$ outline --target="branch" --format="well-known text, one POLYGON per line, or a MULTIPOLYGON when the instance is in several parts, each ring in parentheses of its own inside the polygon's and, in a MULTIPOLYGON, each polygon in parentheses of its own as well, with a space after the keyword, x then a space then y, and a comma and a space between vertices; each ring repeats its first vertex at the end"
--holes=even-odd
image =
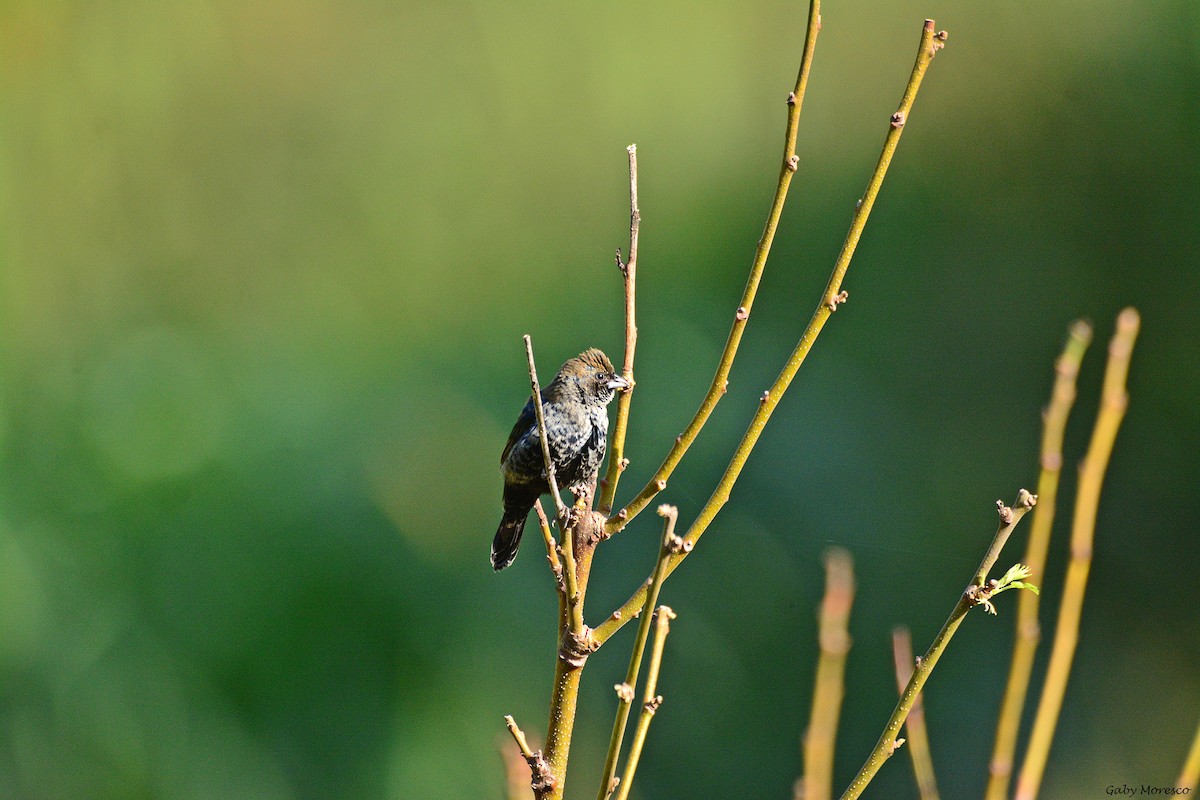
POLYGON ((517 725, 512 715, 506 715, 504 718, 509 731, 529 766, 531 771, 531 788, 538 794, 552 789, 555 784, 554 777, 541 751, 533 751, 528 744, 524 733, 517 725))
POLYGON ((629 793, 639 762, 641 753, 650 723, 663 701, 662 695, 656 695, 657 683, 666 638, 670 627, 669 622, 677 616, 669 606, 658 606, 655 616, 656 620, 655 635, 652 646, 642 707, 636 727, 625 769, 616 800, 627 800, 629 793))
POLYGON ((820 29, 820 0, 811 0, 803 52, 795 88, 787 97, 788 108, 783 159, 776 190, 763 234, 758 243, 746 285, 713 379, 707 392, 692 420, 676 440, 662 464, 645 486, 631 502, 609 519, 604 528, 605 535, 611 535, 621 530, 664 489, 671 474, 696 438, 728 387, 728 376, 744 332, 784 205, 791 180, 798 167, 799 159, 795 151, 799 118, 805 94, 817 36, 820 29))
POLYGON ((611 513, 620 476, 629 463, 623 454, 632 394, 635 384, 633 369, 637 337, 635 310, 636 275, 639 231, 641 218, 638 202, 637 169, 637 153, 636 144, 632 144, 627 148, 629 164, 630 186, 630 241, 627 261, 622 261, 620 250, 616 253, 616 263, 624 278, 625 311, 626 325, 625 351, 622 375, 628 383, 627 388, 622 391, 617 401, 616 421, 612 433, 609 460, 597 509, 606 516, 611 513))
POLYGON ((987 604, 999 583, 994 581, 980 583, 978 575, 986 576, 994 564, 1001 549, 1022 517, 1036 504, 1037 498, 1023 489, 1018 494, 1017 500, 1011 508, 997 501, 1000 523, 992 543, 975 577, 963 593, 956 606, 913 673, 877 744, 860 770, 842 796, 841 800, 852 800, 859 797, 883 764, 904 741, 896 738, 925 684, 954 634, 971 608, 977 605, 987 604))
POLYGON ((674 532, 678 514, 676 507, 662 504, 657 511, 665 519, 664 528, 659 554, 649 585, 645 603, 640 612, 640 621, 625 680, 615 687, 619 701, 617 714, 615 718, 597 799, 604 800, 616 789, 615 771, 630 710, 632 704, 640 666, 649 634, 651 615, 666 573, 666 564, 671 554, 685 546, 674 532))
POLYGON ((1083 601, 1091 562, 1097 512, 1104 475, 1128 401, 1126 382, 1133 347, 1140 325, 1140 317, 1135 309, 1127 308, 1118 315, 1115 333, 1111 341, 1102 391, 1101 405, 1087 454, 1081 464, 1071 537, 1071 559, 1068 566, 1056 628, 1045 680, 1027 751, 1018 780, 1016 800, 1032 800, 1037 796, 1063 701, 1076 646, 1083 601))
POLYGON ((827 800, 831 797, 835 739, 844 692, 844 672, 847 655, 852 643, 847 627, 855 590, 852 558, 848 552, 840 548, 831 548, 825 553, 826 591, 819 611, 819 636, 820 654, 815 677, 810 720, 804 742, 804 776, 797 784, 795 794, 797 800, 827 800))
MULTIPOLYGON (((1067 419, 1076 396, 1076 379, 1083 356, 1092 338, 1092 327, 1083 320, 1071 324, 1067 342, 1056 364, 1056 376, 1051 398, 1043 416, 1044 422, 1040 461, 1041 469, 1038 486, 1039 502, 1032 515, 1029 539, 1023 561, 1030 569, 1030 581, 1042 586, 1044 569, 1056 508, 1056 498, 1063 459, 1062 446, 1067 419)), ((1040 637, 1039 612, 1040 596, 1032 591, 1019 594, 1014 648, 1007 685, 997 726, 986 796, 986 800, 1003 800, 1007 799, 1017 737, 1037 645, 1040 637)))
POLYGON ((1190 791, 1195 788, 1200 781, 1200 727, 1198 727, 1195 736, 1176 785, 1177 789, 1190 791))
MULTIPOLYGON (((921 694, 917 694, 905 723, 909 751, 913 764, 921 800, 938 800, 939 798, 926 728, 921 694)), ((893 651, 898 689, 902 693, 912 677, 914 670, 914 661, 911 642, 911 635, 908 628, 901 626, 893 629, 893 651)))
POLYGON ((550 488, 556 511, 556 516, 561 526, 565 527, 567 516, 566 508, 560 497, 547 435, 540 387, 537 375, 532 344, 530 335, 526 334, 523 338, 527 356, 529 373, 532 390, 532 396, 543 457, 545 471, 550 488))
MULTIPOLYGON (((934 33, 933 20, 927 20, 924 26, 917 57, 898 111, 892 115, 884 146, 863 198, 857 206, 850 229, 820 302, 794 350, 771 388, 762 394, 759 406, 715 490, 683 538, 694 545, 707 529, 720 509, 728 500, 730 492, 768 420, 802 364, 829 317, 846 297, 840 286, 888 168, 926 70, 935 53, 945 44, 946 32, 934 33)), ((629 616, 644 603, 645 589, 644 585, 616 612, 594 630, 597 647, 609 638, 626 623, 629 616)), ((669 575, 687 555, 686 551, 672 556, 667 568, 669 575)), ((609 531, 610 519, 604 530, 609 531)))

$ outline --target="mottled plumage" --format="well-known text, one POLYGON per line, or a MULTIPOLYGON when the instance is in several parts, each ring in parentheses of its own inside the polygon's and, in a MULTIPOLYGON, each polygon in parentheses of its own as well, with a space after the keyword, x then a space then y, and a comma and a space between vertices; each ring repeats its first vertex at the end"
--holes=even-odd
MULTIPOLYGON (((605 454, 608 423, 607 407, 618 389, 627 387, 627 382, 615 372, 610 361, 601 350, 593 348, 564 363, 551 383, 540 391, 550 452, 559 489, 585 484, 596 474, 605 454)), ((518 418, 501 457, 501 471, 504 477, 504 514, 492 545, 491 562, 495 570, 505 569, 515 559, 528 514, 539 496, 550 492, 532 396, 518 418)))

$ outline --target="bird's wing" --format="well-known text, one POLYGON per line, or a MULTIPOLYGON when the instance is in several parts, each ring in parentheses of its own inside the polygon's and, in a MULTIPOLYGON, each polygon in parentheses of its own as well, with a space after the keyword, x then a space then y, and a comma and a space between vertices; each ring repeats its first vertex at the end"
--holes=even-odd
POLYGON ((513 447, 523 434, 531 428, 536 426, 536 414, 531 396, 518 418, 511 432, 500 459, 500 463, 504 463, 513 447))

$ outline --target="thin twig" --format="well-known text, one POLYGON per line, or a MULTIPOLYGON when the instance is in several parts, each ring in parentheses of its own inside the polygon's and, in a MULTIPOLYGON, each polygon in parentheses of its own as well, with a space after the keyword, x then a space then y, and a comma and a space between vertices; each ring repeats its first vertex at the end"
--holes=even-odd
POLYGON ((536 795, 549 790, 555 785, 554 777, 541 751, 534 751, 530 748, 525 735, 515 722, 514 718, 507 714, 504 718, 509 731, 529 766, 531 771, 531 787, 536 795))
POLYGON ((791 180, 798 167, 799 159, 795 151, 799 118, 805 94, 817 36, 820 29, 820 0, 810 0, 810 5, 803 53, 795 87, 787 97, 788 108, 783 159, 775 193, 765 227, 756 249, 748 279, 715 374, 707 393, 690 423, 676 439, 663 463, 636 497, 605 523, 605 534, 610 535, 622 529, 666 487, 669 478, 727 390, 729 374, 748 320, 784 205, 791 180))
POLYGON ((627 260, 621 260, 621 251, 617 251, 616 261, 624 280, 625 314, 625 349, 622 375, 628 384, 617 400, 616 419, 611 437, 609 461, 597 509, 606 516, 611 513, 620 476, 628 465, 624 448, 632 395, 635 385, 633 370, 637 336, 635 309, 636 276, 639 234, 641 217, 638 201, 637 144, 632 144, 627 148, 629 165, 630 187, 630 240, 627 260))
MULTIPOLYGON (((1030 568, 1029 582, 1041 586, 1056 508, 1056 498, 1063 460, 1062 447, 1067 420, 1076 396, 1076 379, 1083 356, 1092 338, 1092 327, 1080 319, 1071 325, 1066 345, 1055 366, 1056 376, 1050 401, 1043 414, 1044 423, 1040 457, 1041 469, 1038 486, 1039 503, 1032 513, 1028 543, 1022 563, 1030 568)), ((985 800, 1006 800, 1011 778, 1016 742, 1040 633, 1039 615, 1040 595, 1033 592, 1019 592, 1015 640, 1009 675, 998 721, 985 800)))
POLYGON ((852 640, 848 633, 848 623, 855 590, 852 558, 848 552, 840 548, 831 548, 825 553, 826 589, 819 613, 819 641, 820 653, 815 678, 809 725, 804 740, 804 774, 796 789, 796 800, 827 800, 831 797, 835 739, 844 692, 844 678, 845 664, 852 640))
POLYGON ((928 679, 952 637, 971 608, 989 601, 989 590, 984 583, 978 582, 978 574, 986 575, 994 565, 1001 549, 1022 517, 1036 504, 1037 498, 1022 488, 1013 507, 1005 507, 1001 501, 997 503, 1000 520, 999 527, 975 577, 963 593, 951 614, 914 671, 883 731, 882 735, 861 769, 843 794, 841 800, 852 800, 859 797, 883 764, 903 742, 897 736, 928 679))
POLYGON ((670 628, 670 620, 676 619, 676 615, 670 607, 661 604, 655 613, 656 622, 654 639, 652 644, 642 705, 617 795, 616 800, 627 800, 638 765, 650 724, 663 700, 662 696, 656 694, 657 684, 666 637, 670 628))
MULTIPOLYGON (((758 408, 716 488, 683 538, 693 544, 702 536, 728 498, 731 490, 772 413, 795 376, 829 317, 846 298, 841 285, 873 204, 881 186, 926 70, 935 54, 945 44, 946 32, 934 33, 933 20, 927 20, 923 28, 918 54, 898 111, 892 115, 883 149, 863 197, 856 209, 850 229, 820 302, 799 342, 770 389, 761 396, 758 408)), ((644 603, 646 588, 644 584, 622 607, 593 631, 597 647, 608 639, 627 622, 630 615, 644 603)), ((667 568, 669 575, 687 554, 683 552, 672 556, 667 568)))
POLYGON ((532 390, 532 397, 535 413, 547 480, 555 506, 557 518, 561 527, 565 527, 567 516, 567 511, 560 496, 555 473, 553 461, 548 441, 540 387, 537 375, 531 338, 527 333, 523 338, 527 355, 529 373, 532 390))
POLYGON ((534 509, 539 521, 539 526, 547 551, 547 557, 560 592, 565 594, 566 590, 564 580, 562 564, 558 554, 558 548, 551 529, 549 521, 539 499, 534 503, 534 509))
MULTIPOLYGON (((905 731, 921 800, 939 800, 924 714, 922 696, 918 694, 905 722, 905 731)), ((914 662, 910 633, 907 627, 900 626, 893 629, 893 651, 898 690, 902 694, 914 671, 914 662)))
POLYGON ((1080 467, 1078 488, 1072 525, 1071 553, 1045 680, 1028 747, 1018 780, 1016 800, 1034 800, 1038 794, 1070 673, 1078 637, 1079 625, 1091 560, 1097 513, 1103 480, 1119 428, 1128 404, 1126 381, 1133 348, 1140 325, 1140 317, 1135 309, 1127 308, 1118 315, 1115 333, 1110 343, 1099 411, 1088 451, 1080 467))
POLYGON ((604 800, 617 788, 614 779, 617 761, 635 692, 640 666, 649 634, 652 614, 662 583, 666 576, 666 565, 671 554, 685 545, 674 533, 678 512, 674 506, 662 505, 657 511, 664 519, 664 530, 659 553, 653 574, 649 582, 645 603, 640 614, 640 621, 624 683, 615 686, 619 701, 597 799, 604 800))
POLYGON ((1176 789, 1191 791, 1200 783, 1200 727, 1199 725, 1176 785, 1176 789))

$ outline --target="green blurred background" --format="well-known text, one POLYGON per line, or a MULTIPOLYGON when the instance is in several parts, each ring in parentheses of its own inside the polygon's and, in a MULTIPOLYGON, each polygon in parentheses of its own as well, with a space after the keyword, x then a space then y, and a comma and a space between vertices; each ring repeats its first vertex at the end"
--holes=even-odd
MULTIPOLYGON (((804 3, 411 3, 253 0, 8 1, 0 5, 0 348, 0 798, 501 798, 502 713, 541 735, 553 663, 554 596, 535 537, 512 569, 492 575, 486 553, 500 513, 497 456, 528 390, 520 334, 532 333, 543 375, 588 345, 621 357, 622 307, 612 251, 627 242, 626 144, 639 144, 642 206, 638 373, 622 499, 639 489, 691 415, 712 375, 775 184, 785 110, 803 39, 804 3)), ((809 705, 823 549, 835 543, 853 552, 860 581, 835 782, 844 785, 866 756, 894 702, 889 629, 907 622, 922 650, 941 624, 992 535, 995 499, 1036 483, 1039 417, 1067 323, 1083 315, 1098 325, 1069 434, 1063 510, 1094 418, 1104 347, 1118 309, 1135 304, 1145 317, 1130 379, 1132 401, 1105 487, 1081 641, 1043 796, 1094 799, 1110 784, 1172 783, 1200 715, 1200 621, 1195 600, 1200 302, 1200 7, 1195 3, 889 1, 827 4, 799 140, 800 168, 727 396, 664 496, 692 517, 816 303, 907 77, 924 16, 951 32, 925 84, 846 284, 852 300, 828 325, 713 529, 661 598, 678 610, 660 684, 667 703, 651 731, 637 797, 789 798, 809 705)), ((1013 595, 994 619, 971 615, 926 692, 933 753, 947 797, 980 795, 1012 636, 1013 595)), ((631 628, 588 664, 572 768, 578 797, 594 792, 631 628)), ((601 549, 588 599, 593 623, 630 594, 651 564, 659 522, 650 514, 601 549)), ((906 757, 885 766, 870 796, 915 797, 906 757)), ((1061 525, 1043 596, 1047 629, 1058 601, 1066 539, 1061 525)))

